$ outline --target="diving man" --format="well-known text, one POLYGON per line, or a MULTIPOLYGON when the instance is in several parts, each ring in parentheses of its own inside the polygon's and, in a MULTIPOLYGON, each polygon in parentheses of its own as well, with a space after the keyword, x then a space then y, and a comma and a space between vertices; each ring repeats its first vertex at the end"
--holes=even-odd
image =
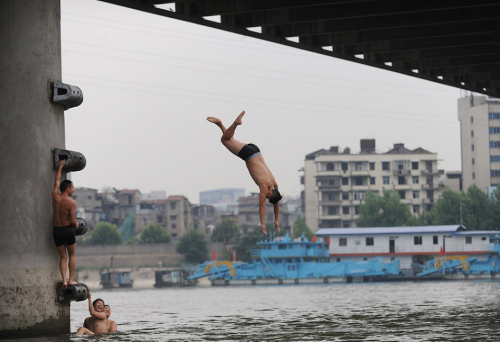
POLYGON ((275 217, 274 224, 278 231, 280 231, 279 222, 279 206, 278 202, 283 198, 278 190, 278 186, 276 180, 267 166, 261 153, 259 148, 253 144, 246 144, 234 139, 234 135, 236 127, 242 124, 242 119, 245 113, 243 110, 230 127, 226 129, 221 120, 214 117, 207 117, 207 120, 215 124, 221 129, 223 134, 221 138, 221 142, 230 152, 244 160, 252 178, 259 187, 260 191, 259 200, 259 209, 260 225, 263 233, 267 235, 265 221, 265 202, 266 198, 273 204, 275 217))

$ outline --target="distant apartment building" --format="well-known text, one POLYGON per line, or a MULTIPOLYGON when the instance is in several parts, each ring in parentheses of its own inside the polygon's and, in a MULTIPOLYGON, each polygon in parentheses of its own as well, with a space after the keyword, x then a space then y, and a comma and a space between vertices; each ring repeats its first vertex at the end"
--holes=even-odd
POLYGON ((226 188, 222 189, 218 189, 200 192, 199 196, 199 200, 200 204, 206 204, 214 206, 217 210, 226 213, 229 211, 233 212, 237 210, 238 202, 238 198, 245 196, 244 189, 240 188, 226 188))
POLYGON ((458 118, 460 122, 462 174, 463 185, 463 189, 467 190, 472 184, 476 184, 481 190, 487 193, 490 186, 496 186, 500 181, 500 99, 486 97, 484 96, 468 96, 458 100, 458 118))
POLYGON ((188 232, 189 229, 193 227, 193 222, 191 212, 191 206, 189 200, 185 197, 181 195, 174 196, 169 196, 166 200, 165 210, 165 214, 167 219, 167 230, 174 239, 179 238, 188 232))
POLYGON ((72 198, 77 202, 76 217, 84 218, 90 230, 92 230, 105 216, 103 212, 102 204, 103 200, 102 195, 98 193, 98 190, 89 188, 76 188, 72 198))
MULTIPOLYGON (((251 196, 240 197, 238 201, 238 226, 241 228, 243 233, 247 233, 251 228, 252 230, 256 227, 260 227, 259 200, 259 193, 252 193, 251 196)), ((280 228, 287 230, 290 230, 289 214, 287 204, 280 200, 279 205, 280 211, 279 216, 280 228)), ((275 219, 274 212, 274 206, 266 200, 266 215, 265 219, 266 223, 273 223, 275 219)))
POLYGON ((156 203, 161 200, 142 200, 137 204, 135 205, 134 222, 134 230, 136 235, 140 235, 143 229, 149 225, 153 224, 155 225, 159 225, 159 222, 162 222, 162 215, 159 215, 156 209, 156 203))
POLYGON ((361 143, 361 152, 357 154, 341 154, 338 147, 332 147, 328 150, 323 149, 306 155, 302 178, 303 186, 304 212, 306 223, 313 232, 321 228, 341 228, 356 227, 356 223, 359 213, 359 207, 363 202, 368 191, 380 195, 383 189, 392 189, 398 192, 402 202, 410 207, 410 211, 415 215, 421 213, 425 210, 430 210, 441 189, 438 180, 439 176, 437 154, 420 148, 410 150, 402 144, 394 144, 394 148, 384 153, 375 153, 375 139, 363 139, 361 143))
POLYGON ((167 197, 162 199, 167 192, 157 191, 142 196, 139 190, 114 190, 110 192, 100 193, 95 189, 83 188, 76 188, 73 197, 77 203, 77 216, 85 219, 91 231, 101 220, 116 224, 119 229, 129 216, 131 210, 133 210, 133 224, 132 228, 135 235, 139 237, 143 229, 152 224, 161 226, 169 233, 174 241, 186 233, 191 227, 205 235, 209 235, 221 218, 221 214, 211 205, 196 205, 192 206, 187 198, 181 195, 167 197))
POLYGON ((161 226, 169 233, 174 241, 186 234, 189 229, 193 227, 193 221, 190 202, 186 197, 179 195, 175 196, 170 196, 166 199, 156 200, 143 200, 135 205, 134 230, 136 235, 140 235, 144 228, 152 224, 161 226))
POLYGON ((462 191, 462 172, 460 171, 447 171, 447 172, 441 175, 440 180, 445 188, 447 188, 446 187, 455 192, 459 192, 462 191))
POLYGON ((197 231, 206 235, 206 236, 210 236, 213 230, 217 224, 221 219, 221 213, 217 211, 215 207, 210 205, 203 205, 192 205, 191 209, 193 221, 193 228, 197 231))
POLYGON ((118 191, 115 195, 118 200, 118 218, 120 223, 124 221, 127 217, 132 209, 135 208, 136 204, 140 203, 141 199, 141 194, 139 190, 135 189, 131 190, 126 189, 118 191))

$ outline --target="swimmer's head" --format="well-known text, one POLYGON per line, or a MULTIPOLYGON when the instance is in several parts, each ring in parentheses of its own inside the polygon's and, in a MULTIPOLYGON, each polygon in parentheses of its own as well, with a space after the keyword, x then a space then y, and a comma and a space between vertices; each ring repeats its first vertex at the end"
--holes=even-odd
POLYGON ((275 189, 271 190, 271 192, 267 197, 270 203, 274 204, 279 202, 282 198, 282 196, 277 189, 276 187, 275 189))
POLYGON ((74 186, 72 181, 68 180, 65 180, 61 182, 60 186, 60 190, 61 194, 67 191, 68 191, 70 197, 74 192, 74 186))
POLYGON ((101 299, 99 298, 93 301, 93 305, 94 309, 98 312, 102 312, 105 304, 104 305, 104 301, 101 299))
POLYGON ((104 311, 107 317, 108 318, 109 318, 111 314, 111 310, 109 305, 104 305, 104 311))

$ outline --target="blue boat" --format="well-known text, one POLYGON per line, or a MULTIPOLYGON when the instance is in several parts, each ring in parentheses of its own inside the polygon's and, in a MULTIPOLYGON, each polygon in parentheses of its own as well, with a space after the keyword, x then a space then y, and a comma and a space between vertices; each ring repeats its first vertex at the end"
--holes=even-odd
POLYGON ((427 261, 423 268, 422 272, 417 274, 417 276, 421 277, 434 274, 442 274, 442 278, 451 280, 462 279, 486 279, 495 278, 500 271, 500 235, 489 238, 493 241, 493 248, 491 252, 487 254, 487 260, 479 260, 475 257, 471 257, 458 255, 449 255, 427 261))
POLYGON ((382 258, 376 258, 372 260, 359 262, 350 261, 330 262, 329 252, 324 242, 312 242, 303 236, 293 241, 288 234, 284 237, 277 238, 273 241, 256 243, 260 248, 251 251, 252 263, 222 261, 206 262, 196 266, 193 275, 187 279, 195 279, 207 276, 213 285, 267 285, 290 284, 306 284, 340 282, 357 282, 383 279, 389 275, 400 275, 400 263, 395 260, 389 263, 384 263, 382 258))

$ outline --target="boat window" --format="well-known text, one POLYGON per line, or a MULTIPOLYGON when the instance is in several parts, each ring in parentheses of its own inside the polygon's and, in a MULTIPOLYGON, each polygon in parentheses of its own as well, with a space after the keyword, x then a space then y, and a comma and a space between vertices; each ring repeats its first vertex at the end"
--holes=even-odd
POLYGON ((374 244, 374 238, 372 237, 366 237, 366 246, 373 246, 374 244))
POLYGON ((307 244, 306 247, 308 249, 312 248, 311 247, 311 245, 307 244))
POLYGON ((279 247, 280 250, 285 249, 286 249, 286 245, 284 244, 280 244, 279 247))
POLYGON ((337 258, 336 261, 337 262, 341 262, 341 258, 337 258))

